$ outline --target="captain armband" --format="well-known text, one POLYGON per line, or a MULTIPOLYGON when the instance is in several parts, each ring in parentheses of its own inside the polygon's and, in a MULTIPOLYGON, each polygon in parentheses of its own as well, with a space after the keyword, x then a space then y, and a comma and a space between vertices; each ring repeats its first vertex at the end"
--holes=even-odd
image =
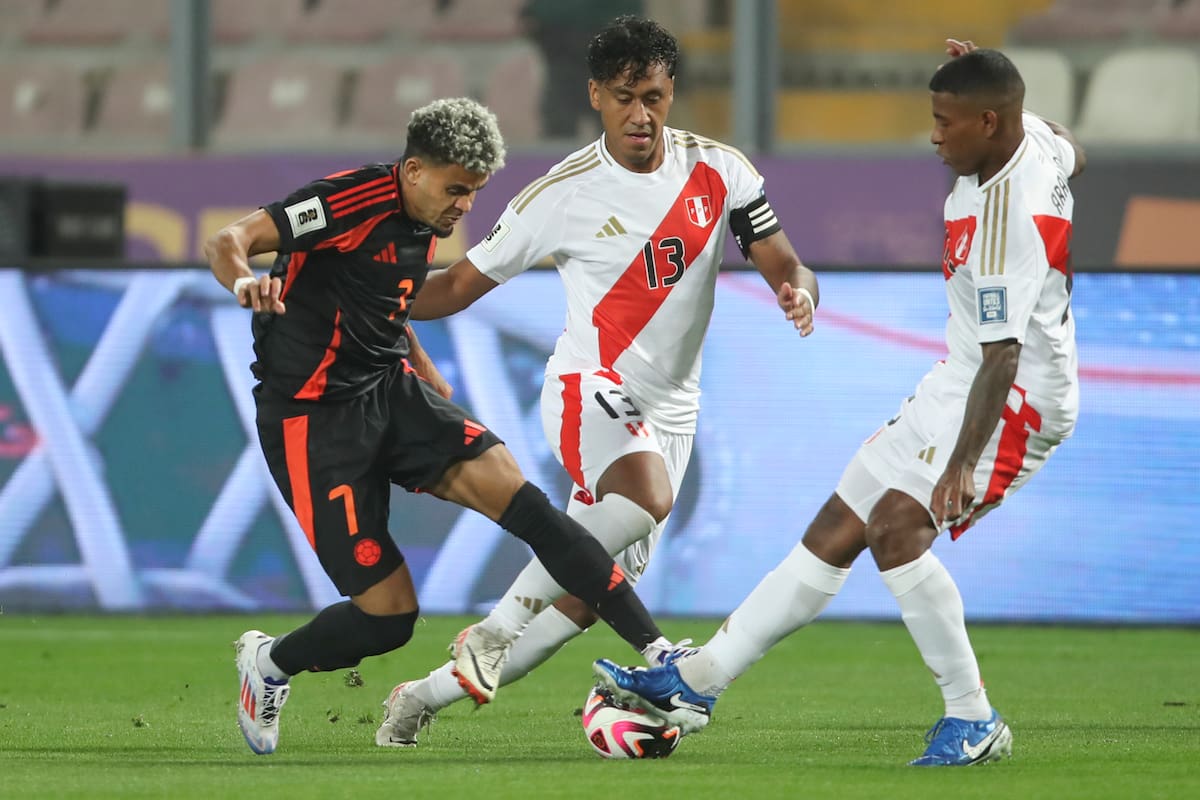
POLYGON ((730 228, 744 257, 749 258, 749 249, 751 244, 782 230, 780 223, 764 194, 759 197, 744 208, 731 210, 729 220, 730 228))

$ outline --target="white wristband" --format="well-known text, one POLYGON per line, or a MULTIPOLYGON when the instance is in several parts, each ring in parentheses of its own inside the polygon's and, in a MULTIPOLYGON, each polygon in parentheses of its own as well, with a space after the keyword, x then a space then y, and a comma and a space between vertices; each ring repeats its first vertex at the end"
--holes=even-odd
POLYGON ((811 294, 806 288, 800 287, 793 287, 795 292, 802 294, 808 301, 810 308, 810 313, 815 317, 815 310, 816 308, 815 303, 811 294))
POLYGON ((233 285, 232 291, 235 297, 239 297, 243 288, 248 285, 255 284, 258 282, 258 278, 251 276, 244 276, 236 279, 233 285))

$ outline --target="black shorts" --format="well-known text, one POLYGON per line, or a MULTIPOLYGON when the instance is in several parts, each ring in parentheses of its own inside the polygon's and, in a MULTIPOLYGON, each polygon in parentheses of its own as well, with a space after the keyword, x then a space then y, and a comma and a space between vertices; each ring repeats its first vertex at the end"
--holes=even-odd
POLYGON ((255 390, 259 438, 269 469, 329 577, 342 595, 355 596, 387 577, 405 560, 387 530, 392 482, 413 492, 434 487, 448 468, 461 461, 473 459, 502 440, 474 420, 462 408, 437 394, 428 383, 407 368, 397 370, 366 394, 338 403, 295 401, 275 394, 260 384, 255 390))

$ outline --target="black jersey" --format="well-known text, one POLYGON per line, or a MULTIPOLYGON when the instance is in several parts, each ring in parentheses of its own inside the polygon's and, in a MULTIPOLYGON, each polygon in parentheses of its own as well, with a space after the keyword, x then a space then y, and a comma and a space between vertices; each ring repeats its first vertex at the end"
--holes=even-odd
POLYGON ((281 244, 271 274, 283 281, 282 299, 287 309, 284 315, 256 314, 252 323, 256 360, 251 370, 267 389, 299 400, 340 400, 368 391, 408 354, 406 327, 411 299, 423 284, 434 249, 433 229, 408 217, 402 208, 396 164, 375 164, 320 179, 265 207, 279 230, 281 244))

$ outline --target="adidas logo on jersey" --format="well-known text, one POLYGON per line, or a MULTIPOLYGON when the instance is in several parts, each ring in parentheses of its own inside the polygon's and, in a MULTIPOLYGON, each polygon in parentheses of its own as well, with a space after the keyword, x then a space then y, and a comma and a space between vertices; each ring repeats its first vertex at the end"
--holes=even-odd
POLYGON ((611 216, 601 230, 595 234, 595 238, 604 238, 626 234, 627 232, 615 216, 611 216))
POLYGON ((387 246, 372 258, 378 262, 395 264, 397 261, 395 246, 395 242, 390 242, 387 246))

